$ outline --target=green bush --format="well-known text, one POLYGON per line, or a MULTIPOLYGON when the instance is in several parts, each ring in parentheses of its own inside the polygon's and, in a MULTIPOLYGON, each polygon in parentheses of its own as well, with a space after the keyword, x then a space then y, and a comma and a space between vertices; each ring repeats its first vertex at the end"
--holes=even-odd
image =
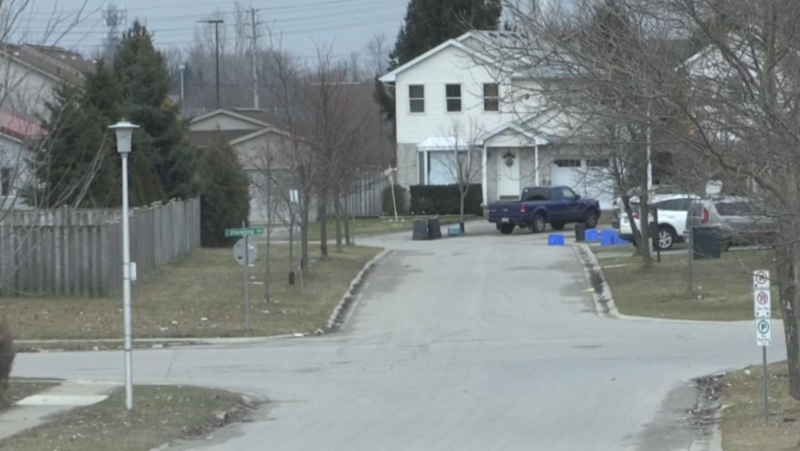
POLYGON ((3 321, 0 321, 0 399, 2 399, 4 393, 7 388, 10 375, 15 357, 15 352, 13 344, 13 337, 9 328, 3 321))
MULTIPOLYGON (((458 185, 455 184, 451 185, 416 185, 410 187, 411 201, 411 213, 415 215, 456 215, 460 213, 460 191, 458 185)), ((482 200, 482 188, 481 184, 471 184, 468 189, 465 201, 465 215, 483 216, 483 210, 481 206, 482 200)))
POLYGON ((224 229, 242 227, 243 220, 247 224, 250 211, 250 191, 249 180, 235 152, 229 145, 225 136, 220 133, 215 136, 210 146, 203 150, 202 157, 201 226, 201 244, 205 247, 221 247, 233 245, 234 239, 224 237, 224 229))
MULTIPOLYGON (((383 214, 389 216, 394 215, 394 206, 392 200, 392 186, 388 186, 383 190, 382 207, 383 214)), ((394 189, 397 211, 400 215, 406 213, 405 196, 406 189, 399 185, 395 185, 394 189)))

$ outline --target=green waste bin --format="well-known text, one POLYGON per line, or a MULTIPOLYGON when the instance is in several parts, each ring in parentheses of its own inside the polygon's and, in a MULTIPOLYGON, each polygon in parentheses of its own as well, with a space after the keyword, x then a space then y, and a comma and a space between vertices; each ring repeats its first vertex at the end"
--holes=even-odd
POLYGON ((722 248, 722 242, 712 228, 708 227, 694 227, 692 230, 691 242, 693 255, 694 260, 711 259, 717 259, 721 258, 722 248))

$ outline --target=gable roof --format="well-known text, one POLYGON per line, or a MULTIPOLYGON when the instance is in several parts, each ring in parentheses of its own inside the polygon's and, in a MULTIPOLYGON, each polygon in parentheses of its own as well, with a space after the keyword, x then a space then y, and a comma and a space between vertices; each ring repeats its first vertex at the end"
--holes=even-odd
POLYGON ((212 118, 219 115, 232 117, 257 126, 266 127, 270 127, 274 125, 257 118, 253 115, 226 109, 216 109, 192 118, 189 122, 190 125, 196 123, 212 118))
POLYGON ((545 145, 549 143, 549 141, 543 137, 533 133, 514 122, 510 122, 501 125, 482 137, 480 141, 483 143, 492 138, 506 131, 510 130, 522 135, 529 139, 537 145, 545 145))
POLYGON ((446 41, 436 47, 409 61, 388 73, 380 77, 379 80, 384 83, 395 83, 397 75, 406 70, 417 65, 449 48, 456 48, 489 64, 495 64, 497 63, 487 56, 464 44, 463 41, 468 37, 472 36, 472 32, 468 32, 456 38, 446 41))
POLYGON ((55 81, 63 81, 75 85, 80 85, 83 81, 85 72, 94 70, 94 61, 85 59, 79 54, 62 48, 49 46, 41 46, 26 44, 18 45, 5 43, 0 46, 0 55, 40 74, 55 81))

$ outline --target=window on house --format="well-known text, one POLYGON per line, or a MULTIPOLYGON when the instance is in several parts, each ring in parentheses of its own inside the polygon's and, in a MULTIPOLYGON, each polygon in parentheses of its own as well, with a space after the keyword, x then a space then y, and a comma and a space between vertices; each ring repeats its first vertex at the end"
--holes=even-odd
POLYGON ((11 196, 12 178, 12 168, 6 167, 0 169, 0 195, 5 196, 11 196))
POLYGON ((609 167, 610 163, 608 159, 591 159, 587 160, 587 167, 609 167))
POLYGON ((412 113, 425 113, 424 85, 409 85, 409 111, 412 113))
POLYGON ((573 167, 580 168, 581 166, 581 160, 579 159, 556 159, 558 160, 554 160, 554 164, 558 166, 559 167, 573 167))
POLYGON ((495 83, 488 83, 483 85, 484 111, 491 112, 495 112, 499 111, 499 85, 495 83))
POLYGON ((446 103, 448 112, 459 112, 462 110, 461 93, 461 84, 446 84, 446 103))

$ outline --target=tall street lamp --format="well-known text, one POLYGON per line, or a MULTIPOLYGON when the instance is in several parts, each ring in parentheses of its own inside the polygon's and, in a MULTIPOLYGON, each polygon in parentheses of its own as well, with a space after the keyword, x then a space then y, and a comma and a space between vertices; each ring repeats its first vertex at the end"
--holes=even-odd
POLYGON ((123 245, 123 293, 125 378, 126 406, 129 411, 133 409, 132 364, 132 325, 131 302, 131 277, 135 278, 135 263, 132 268, 130 260, 129 200, 128 185, 128 156, 131 152, 133 131, 139 127, 124 119, 108 128, 116 132, 117 150, 122 160, 122 223, 123 245))

